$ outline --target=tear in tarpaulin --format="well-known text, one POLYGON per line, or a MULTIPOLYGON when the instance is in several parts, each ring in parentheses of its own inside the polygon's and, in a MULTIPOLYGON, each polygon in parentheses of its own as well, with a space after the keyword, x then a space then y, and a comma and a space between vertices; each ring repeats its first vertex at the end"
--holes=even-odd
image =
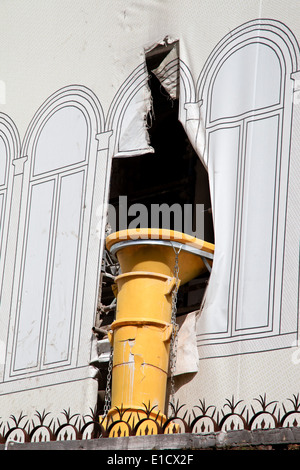
POLYGON ((178 115, 178 120, 181 123, 192 146, 207 171, 207 165, 203 158, 206 145, 204 118, 201 112, 201 101, 195 102, 195 95, 180 96, 180 84, 183 77, 190 77, 192 83, 192 78, 189 71, 184 63, 180 61, 179 40, 166 36, 161 42, 157 42, 145 51, 147 66, 149 70, 157 79, 160 83, 162 94, 168 97, 171 102, 179 101, 178 115))
POLYGON ((114 153, 114 157, 128 157, 150 153, 154 153, 154 149, 151 145, 148 130, 152 125, 153 113, 153 101, 149 84, 149 70, 160 82, 162 88, 171 100, 175 100, 179 98, 179 41, 166 37, 163 41, 157 43, 145 51, 145 64, 140 66, 135 72, 135 76, 128 80, 128 84, 124 84, 120 96, 125 105, 125 110, 119 118, 120 124, 119 138, 117 148, 114 153), (126 104, 126 96, 131 98, 126 104))
POLYGON ((152 70, 153 74, 157 77, 164 89, 168 92, 169 96, 173 99, 179 99, 179 60, 177 47, 174 44, 174 46, 158 67, 152 70))
POLYGON ((147 50, 145 51, 148 67, 160 82, 164 89, 173 100, 179 98, 179 41, 171 38, 167 36, 163 41, 157 43, 147 50))

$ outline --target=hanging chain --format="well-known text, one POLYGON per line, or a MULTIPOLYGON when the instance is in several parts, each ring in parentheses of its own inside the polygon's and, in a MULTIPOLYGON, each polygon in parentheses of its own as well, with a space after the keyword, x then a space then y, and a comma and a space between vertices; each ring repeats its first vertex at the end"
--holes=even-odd
POLYGON ((178 259, 181 249, 181 245, 177 251, 171 242, 173 249, 175 253, 175 258, 174 275, 176 283, 174 288, 172 292, 172 314, 171 318, 172 328, 172 332, 170 344, 170 402, 175 408, 175 382, 174 375, 176 367, 177 351, 177 345, 178 341, 177 328, 176 316, 177 310, 177 297, 179 286, 179 266, 178 259))
POLYGON ((113 347, 111 347, 110 352, 110 354, 108 366, 108 370, 106 384, 105 396, 104 407, 104 417, 106 417, 110 408, 111 402, 111 380, 112 376, 113 358, 113 347))

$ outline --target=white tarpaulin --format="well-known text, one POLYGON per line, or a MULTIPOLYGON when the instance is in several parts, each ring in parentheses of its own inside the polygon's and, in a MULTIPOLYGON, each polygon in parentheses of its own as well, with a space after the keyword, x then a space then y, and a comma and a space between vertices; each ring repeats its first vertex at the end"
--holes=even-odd
POLYGON ((177 357, 176 362, 175 375, 194 373, 198 372, 199 364, 199 356, 197 347, 195 331, 196 325, 196 312, 192 312, 185 316, 184 319, 179 318, 178 321, 179 329, 177 349, 177 357))
MULTIPOLYGON (((0 8, 0 92, 1 238, 0 276, 1 286, 0 334, 0 399, 2 416, 48 408, 63 409, 72 401, 76 412, 84 413, 96 403, 97 387, 90 361, 92 347, 91 334, 96 306, 112 157, 129 157, 153 152, 148 139, 146 117, 152 108, 144 54, 168 36, 179 42, 154 72, 172 98, 179 98, 179 118, 191 143, 208 172, 215 236, 214 262, 204 302, 195 321, 195 335, 186 340, 193 344, 193 373, 199 360, 199 369, 189 382, 178 384, 177 396, 191 406, 201 397, 218 405, 233 394, 248 402, 265 392, 275 400, 283 400, 299 392, 300 369, 292 354, 298 349, 300 196, 299 187, 300 170, 299 147, 300 14, 297 2, 278 0, 244 2, 232 0, 145 1, 41 1, 2 0, 0 8)), ((186 347, 182 329, 181 346, 184 352, 186 347)))

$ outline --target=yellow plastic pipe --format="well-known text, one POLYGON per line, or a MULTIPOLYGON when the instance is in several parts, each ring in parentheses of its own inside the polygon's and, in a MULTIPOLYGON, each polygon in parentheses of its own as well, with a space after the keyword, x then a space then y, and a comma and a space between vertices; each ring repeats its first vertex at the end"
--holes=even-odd
POLYGON ((214 245, 182 233, 163 229, 135 229, 121 231, 108 236, 106 240, 107 249, 116 255, 120 264, 121 274, 115 279, 117 301, 116 318, 111 327, 109 338, 114 350, 112 376, 111 407, 107 416, 108 420, 118 418, 118 409, 127 409, 123 419, 130 418, 131 424, 144 416, 141 410, 147 407, 153 411, 149 415, 156 418, 158 414, 163 422, 167 419, 164 413, 165 405, 170 343, 172 332, 171 316, 172 312, 172 291, 179 286, 174 276, 175 260, 175 252, 178 252, 178 281, 182 285, 208 269, 207 261, 211 266, 214 245))

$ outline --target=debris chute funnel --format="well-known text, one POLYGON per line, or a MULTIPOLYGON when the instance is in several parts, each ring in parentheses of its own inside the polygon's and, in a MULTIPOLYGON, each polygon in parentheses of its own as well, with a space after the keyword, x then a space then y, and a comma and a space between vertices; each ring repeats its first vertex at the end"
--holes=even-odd
POLYGON ((109 337, 114 350, 113 357, 111 404, 107 419, 113 419, 120 409, 126 410, 127 417, 136 422, 142 417, 146 406, 150 417, 161 415, 162 423, 167 419, 164 414, 169 358, 170 341, 173 327, 171 322, 172 310, 172 294, 173 290, 209 269, 212 263, 214 245, 179 232, 162 229, 134 229, 121 231, 109 235, 106 240, 107 249, 116 256, 120 264, 121 274, 115 279, 117 300, 116 319, 112 324, 109 337), (174 275, 176 253, 178 261, 178 279, 174 275))

